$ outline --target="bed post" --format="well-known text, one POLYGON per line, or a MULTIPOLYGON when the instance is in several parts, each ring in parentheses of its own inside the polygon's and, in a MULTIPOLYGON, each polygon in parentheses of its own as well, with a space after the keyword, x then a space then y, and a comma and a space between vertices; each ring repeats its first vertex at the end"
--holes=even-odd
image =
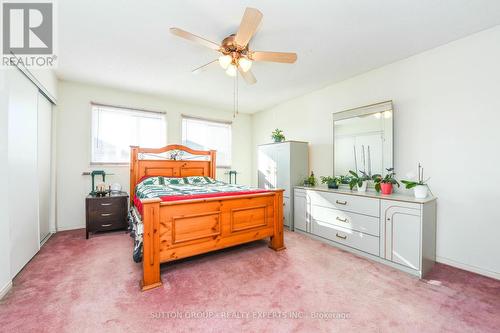
POLYGON ((130 155, 130 188, 129 197, 131 206, 133 204, 135 188, 137 179, 136 177, 137 173, 137 162, 139 146, 130 146, 131 150, 130 155))
POLYGON ((141 285, 143 291, 149 290, 158 287, 162 285, 160 273, 160 239, 159 235, 160 231, 160 204, 161 200, 158 198, 142 200, 143 208, 143 223, 144 227, 143 236, 143 279, 141 285))
POLYGON ((284 224, 283 217, 283 190, 276 190, 274 197, 274 222, 273 226, 274 230, 273 236, 271 236, 269 247, 276 251, 285 250, 284 242, 283 225, 284 224))
POLYGON ((210 173, 209 177, 215 179, 216 177, 216 151, 214 150, 210 150, 210 173))

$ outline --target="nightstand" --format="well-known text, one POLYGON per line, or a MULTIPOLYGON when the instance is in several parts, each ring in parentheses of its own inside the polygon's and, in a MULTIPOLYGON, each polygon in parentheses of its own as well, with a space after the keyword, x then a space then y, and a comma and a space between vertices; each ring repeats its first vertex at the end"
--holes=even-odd
POLYGON ((115 230, 124 229, 128 227, 127 219, 128 195, 126 192, 119 192, 103 197, 99 197, 91 195, 88 195, 86 199, 86 239, 89 239, 89 233, 94 233, 94 232, 115 230))

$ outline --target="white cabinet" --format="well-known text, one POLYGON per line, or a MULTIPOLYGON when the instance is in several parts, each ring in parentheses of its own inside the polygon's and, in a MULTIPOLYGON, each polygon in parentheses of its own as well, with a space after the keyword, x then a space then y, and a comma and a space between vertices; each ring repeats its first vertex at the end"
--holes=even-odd
POLYGON ((383 213, 382 225, 384 230, 383 234, 384 236, 381 242, 381 246, 383 246, 383 250, 380 256, 387 260, 403 265, 416 270, 420 270, 421 214, 421 205, 396 202, 386 200, 382 200, 382 215, 383 213))
POLYGON ((260 188, 271 189, 279 188, 284 189, 284 224, 293 230, 293 212, 294 212, 292 196, 293 186, 301 184, 308 174, 308 143, 304 142, 290 141, 268 144, 258 146, 258 185, 260 188))
POLYGON ((398 194, 383 196, 374 192, 361 193, 345 190, 332 190, 321 187, 317 188, 295 187, 294 201, 295 228, 341 248, 383 263, 421 277, 431 269, 435 261, 436 209, 436 202, 435 198, 420 200, 398 194))
POLYGON ((294 192, 294 228, 303 231, 308 231, 308 218, 307 211, 308 211, 307 207, 308 201, 307 203, 306 191, 296 189, 294 192))

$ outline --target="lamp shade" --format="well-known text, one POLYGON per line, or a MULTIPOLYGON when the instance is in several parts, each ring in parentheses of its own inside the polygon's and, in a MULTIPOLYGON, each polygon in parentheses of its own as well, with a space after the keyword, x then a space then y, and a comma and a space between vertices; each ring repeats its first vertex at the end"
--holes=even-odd
POLYGON ((251 68, 252 64, 252 61, 244 57, 241 57, 238 61, 238 63, 240 67, 243 72, 247 72, 251 68))
POLYGON ((232 59, 231 55, 221 55, 218 60, 221 67, 225 69, 227 69, 230 64, 231 64, 232 60, 232 59))

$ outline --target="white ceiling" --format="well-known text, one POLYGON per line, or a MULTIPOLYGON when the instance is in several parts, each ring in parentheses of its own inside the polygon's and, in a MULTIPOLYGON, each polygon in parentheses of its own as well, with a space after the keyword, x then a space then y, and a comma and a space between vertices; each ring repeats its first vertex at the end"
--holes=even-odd
POLYGON ((231 110, 233 103, 233 82, 220 67, 214 66, 199 74, 191 74, 192 69, 217 58, 217 52, 176 37, 169 33, 169 27, 178 27, 216 42, 236 31, 246 6, 258 8, 264 16, 260 29, 250 44, 251 50, 292 51, 299 55, 296 64, 254 63, 252 69, 258 81, 253 87, 240 82, 240 112, 255 112, 352 76, 407 57, 496 25, 500 24, 500 1, 496 0, 295 0, 240 1, 230 0, 195 1, 177 0, 164 1, 153 0, 58 0, 58 46, 59 64, 56 75, 62 79, 85 82, 160 95, 223 109, 231 110))

